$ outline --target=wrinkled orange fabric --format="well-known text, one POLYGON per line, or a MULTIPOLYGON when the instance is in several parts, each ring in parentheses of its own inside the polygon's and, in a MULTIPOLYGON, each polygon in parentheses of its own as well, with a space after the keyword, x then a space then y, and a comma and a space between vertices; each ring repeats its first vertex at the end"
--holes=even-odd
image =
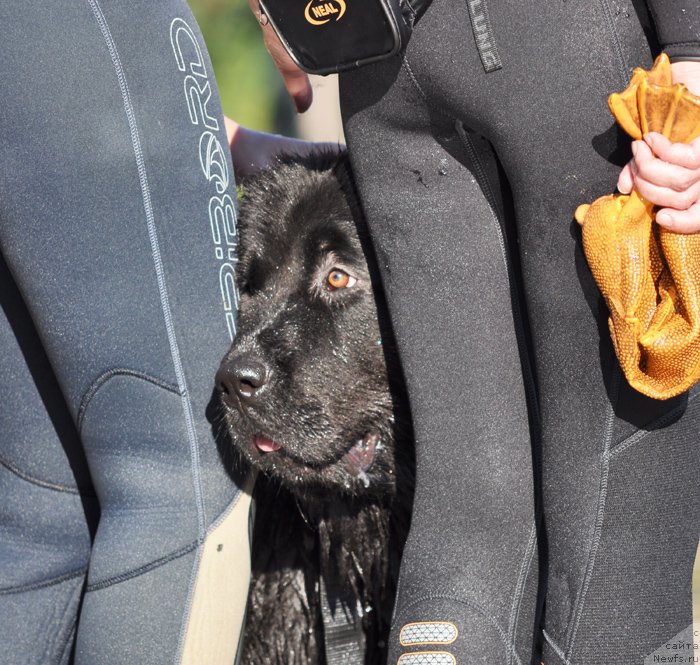
MULTIPOLYGON (((639 392, 656 399, 667 399, 685 391, 700 379, 700 234, 676 234, 654 223, 656 208, 634 191, 629 195, 610 195, 578 208, 575 217, 582 225, 583 246, 590 268, 610 310, 609 325, 617 357, 628 381, 639 392)), ((672 85, 670 61, 663 53, 657 59, 651 72, 636 68, 626 91, 609 97, 609 106, 618 123, 633 139, 640 139, 648 132, 659 132, 674 142, 689 142, 700 135, 700 98, 692 94, 681 84, 672 85)))

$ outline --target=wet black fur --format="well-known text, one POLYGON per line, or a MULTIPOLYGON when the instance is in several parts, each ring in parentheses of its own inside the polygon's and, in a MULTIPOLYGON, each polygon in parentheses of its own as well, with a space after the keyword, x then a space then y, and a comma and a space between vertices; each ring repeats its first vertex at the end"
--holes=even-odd
POLYGON ((225 397, 227 428, 239 455, 260 473, 255 488, 256 513, 252 557, 252 579, 242 653, 242 665, 325 663, 318 580, 323 576, 333 598, 347 606, 364 608, 365 665, 385 663, 386 643, 401 553, 407 533, 412 499, 413 459, 412 438, 399 368, 380 290, 371 288, 376 272, 345 157, 318 156, 303 160, 285 160, 243 186, 238 273, 240 302, 237 336, 224 364, 244 354, 266 364, 270 377, 255 405, 244 405, 234 396, 225 397), (346 454, 359 441, 373 432, 381 442, 365 477, 349 464, 346 454), (327 287, 326 277, 331 269, 342 269, 357 279, 355 286, 335 291, 327 287), (261 453, 252 442, 259 433, 283 446, 279 452, 261 453))

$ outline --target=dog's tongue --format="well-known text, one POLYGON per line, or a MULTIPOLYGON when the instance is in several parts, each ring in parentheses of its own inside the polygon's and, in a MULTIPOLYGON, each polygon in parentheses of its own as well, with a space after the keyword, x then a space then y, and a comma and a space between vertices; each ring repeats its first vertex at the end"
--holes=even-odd
POLYGON ((255 435, 254 439, 254 443, 260 452, 267 453, 274 452, 280 449, 282 447, 270 439, 261 435, 255 435))

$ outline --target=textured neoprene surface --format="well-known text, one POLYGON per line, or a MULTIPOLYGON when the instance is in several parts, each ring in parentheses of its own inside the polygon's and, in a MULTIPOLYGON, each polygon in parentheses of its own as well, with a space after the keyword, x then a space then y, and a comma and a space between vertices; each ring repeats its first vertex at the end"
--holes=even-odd
POLYGON ((700 59, 700 32, 698 28, 700 24, 700 4, 694 0, 647 0, 657 32, 659 41, 663 48, 670 56, 672 60, 693 59, 700 59))
POLYGON ((222 465, 205 412, 212 394, 214 373, 230 342, 230 259, 225 234, 210 223, 211 210, 226 207, 232 224, 233 176, 212 68, 186 2, 72 0, 5 5, 0 9, 3 37, 0 47, 0 250, 0 349, 0 640, 3 664, 68 662, 84 581, 86 585, 77 633, 76 663, 174 663, 182 638, 202 540, 239 492, 222 465))
POLYGON ((456 654, 459 663, 526 663, 530 660, 535 608, 537 555, 530 556, 534 495, 541 493, 545 522, 539 550, 547 564, 544 662, 601 665, 640 661, 691 623, 691 573, 700 531, 700 495, 696 471, 700 466, 700 401, 697 390, 664 403, 636 395, 622 379, 610 345, 605 306, 588 270, 573 213, 578 204, 611 191, 630 148, 606 108, 607 94, 625 87, 634 66, 651 64, 652 53, 641 26, 644 18, 631 1, 548 2, 435 0, 414 31, 406 56, 341 77, 341 95, 350 153, 377 252, 406 375, 417 435, 417 484, 413 524, 405 552, 389 657, 393 664, 402 653, 441 651, 456 654), (447 620, 458 626, 460 636, 450 645, 400 646, 399 632, 404 623, 447 620), (514 316, 493 208, 510 242, 508 263, 522 289, 514 316), (533 358, 534 391, 517 357, 513 319, 529 341, 523 367, 533 358), (541 454, 542 480, 533 492, 530 437, 526 415, 527 393, 536 461, 541 454), (511 192, 500 182, 492 163, 497 156, 511 192))

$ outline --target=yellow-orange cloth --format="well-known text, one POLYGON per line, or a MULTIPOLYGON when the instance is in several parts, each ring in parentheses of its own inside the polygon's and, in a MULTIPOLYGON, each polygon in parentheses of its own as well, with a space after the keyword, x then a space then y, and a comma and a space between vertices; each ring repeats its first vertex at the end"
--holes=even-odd
MULTIPOLYGON (((609 325, 616 354, 629 383, 639 392, 657 399, 668 399, 685 391, 700 379, 700 234, 680 234, 669 231, 653 222, 657 210, 634 190, 630 195, 610 195, 578 208, 575 217, 582 224, 583 246, 590 268, 610 310, 609 325)), ((657 59, 651 71, 636 69, 626 91, 609 97, 609 106, 618 123, 633 139, 640 139, 648 132, 659 132, 675 143, 691 141, 700 135, 700 98, 690 93, 683 84, 672 84, 670 62, 663 53, 657 59)))

